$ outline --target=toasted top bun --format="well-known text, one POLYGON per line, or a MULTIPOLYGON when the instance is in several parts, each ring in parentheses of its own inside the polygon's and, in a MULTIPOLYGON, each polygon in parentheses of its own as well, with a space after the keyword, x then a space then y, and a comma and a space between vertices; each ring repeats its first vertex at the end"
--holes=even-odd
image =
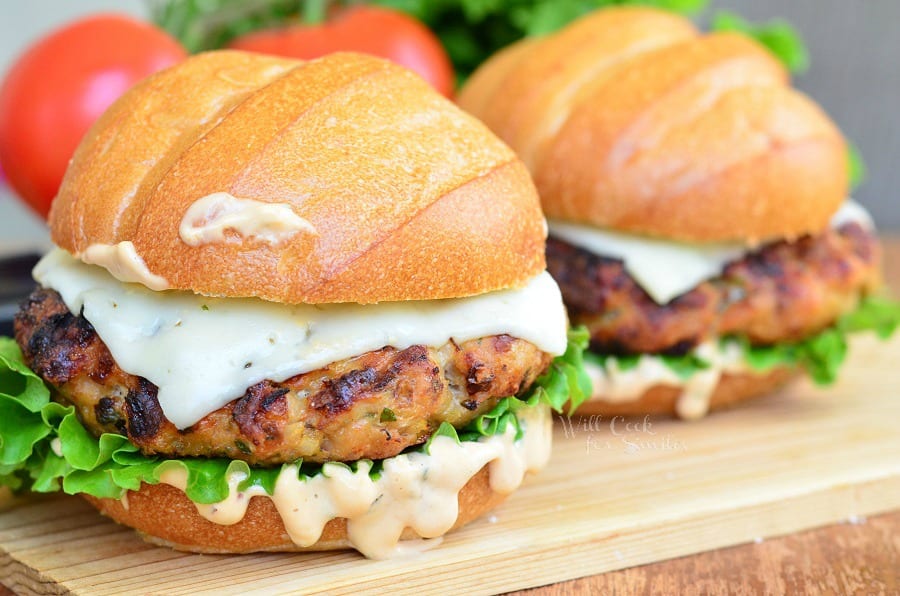
POLYGON ((699 34, 689 20, 646 7, 600 9, 547 38, 523 40, 493 57, 474 74, 459 95, 459 105, 483 120, 521 156, 534 176, 547 217, 685 241, 750 241, 798 236, 823 229, 847 195, 846 146, 839 131, 816 104, 790 87, 787 73, 765 48, 748 38, 734 34, 699 34))
POLYGON ((252 296, 284 303, 372 302, 460 297, 521 285, 544 269, 545 225, 533 184, 523 163, 482 124, 447 101, 414 74, 387 61, 363 55, 335 54, 308 63, 227 50, 197 55, 138 84, 114 104, 89 131, 71 162, 49 218, 54 242, 83 259, 90 246, 132 242, 137 261, 159 282, 153 289, 172 288, 219 296, 252 296), (249 209, 235 215, 227 204, 213 199, 188 225, 219 227, 219 236, 190 246, 179 231, 190 207, 203 197, 227 192, 249 209), (280 204, 279 210, 252 214, 268 203, 280 204))

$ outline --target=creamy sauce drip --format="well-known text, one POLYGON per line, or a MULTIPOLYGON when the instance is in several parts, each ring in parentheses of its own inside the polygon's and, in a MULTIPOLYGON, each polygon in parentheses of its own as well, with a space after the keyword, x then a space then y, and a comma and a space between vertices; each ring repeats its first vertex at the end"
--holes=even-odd
POLYGON ((591 400, 619 404, 637 400, 650 388, 660 385, 682 388, 681 393, 676 403, 676 412, 682 419, 699 419, 707 414, 711 398, 722 376, 729 373, 736 374, 753 371, 745 361, 743 348, 735 342, 726 342, 721 345, 716 341, 709 341, 698 346, 695 351, 696 355, 709 363, 710 367, 697 372, 686 379, 680 377, 666 365, 661 357, 649 354, 641 355, 635 367, 623 370, 615 356, 608 358, 603 368, 592 362, 586 362, 585 367, 593 382, 593 394, 591 400))
MULTIPOLYGON (((666 304, 676 297, 690 290, 702 282, 720 275, 725 265, 744 256, 755 248, 741 243, 720 243, 692 244, 619 232, 592 226, 558 221, 549 221, 549 229, 551 235, 599 256, 623 260, 626 271, 653 299, 657 304, 666 304)), ((849 198, 832 218, 830 226, 837 227, 849 222, 856 222, 868 229, 873 229, 872 219, 863 207, 849 198)))
POLYGON ((117 280, 128 283, 138 283, 152 290, 159 291, 169 289, 170 285, 166 279, 149 271, 143 259, 137 252, 132 242, 124 241, 114 245, 93 244, 78 256, 85 264, 96 265, 105 269, 117 280))
POLYGON ((282 203, 269 203, 251 199, 237 198, 225 192, 217 192, 198 199, 187 210, 180 224, 179 231, 180 237, 185 244, 196 247, 207 244, 223 243, 231 240, 225 232, 231 232, 236 236, 234 240, 251 239, 274 246, 280 245, 300 232, 316 235, 316 231, 310 222, 296 214, 290 205, 282 203))
POLYGON ((549 354, 560 355, 566 348, 566 315, 558 287, 546 271, 534 278, 522 289, 500 291, 462 299, 399 302, 378 304, 286 305, 255 299, 215 299, 179 291, 153 292, 137 284, 122 284, 103 269, 81 263, 61 249, 48 254, 34 269, 35 278, 44 286, 58 291, 71 312, 84 314, 124 371, 147 379, 159 387, 158 400, 165 415, 179 428, 185 428, 245 393, 247 388, 267 378, 276 382, 390 345, 401 350, 413 345, 442 346, 452 338, 458 342, 504 333, 530 342, 549 354))
MULTIPOLYGON (((549 460, 552 441, 552 418, 548 406, 542 404, 516 412, 525 432, 517 442, 514 429, 509 426, 503 434, 457 443, 454 439, 442 436, 433 439, 429 453, 414 452, 385 459, 380 477, 373 480, 369 474, 371 463, 359 461, 356 472, 341 464, 324 464, 321 473, 307 479, 300 479, 296 465, 284 466, 277 479, 273 495, 268 495, 260 486, 239 492, 238 485, 247 478, 241 473, 233 473, 229 479, 229 496, 217 504, 196 504, 199 514, 212 522, 225 525, 238 523, 244 516, 251 497, 271 498, 292 541, 299 546, 310 546, 318 541, 325 526, 331 519, 346 518, 349 543, 366 557, 381 559, 402 555, 434 546, 437 540, 400 541, 401 533, 408 527, 424 539, 440 537, 452 528, 458 517, 458 495, 463 486, 485 466, 489 466, 491 490, 503 494, 513 492, 522 482, 526 473, 541 470, 549 460)), ((186 488, 187 474, 182 466, 173 466, 161 472, 160 481, 182 490, 186 488)))

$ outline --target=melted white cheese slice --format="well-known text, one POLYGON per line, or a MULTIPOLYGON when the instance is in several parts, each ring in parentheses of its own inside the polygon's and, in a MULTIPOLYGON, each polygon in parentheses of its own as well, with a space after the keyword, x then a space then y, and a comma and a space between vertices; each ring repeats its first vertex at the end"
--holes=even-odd
POLYGON ((503 333, 529 341, 554 356, 565 352, 567 320, 558 287, 546 271, 533 279, 526 287, 459 299, 384 303, 373 305, 344 304, 328 305, 283 305, 255 299, 209 298, 181 291, 154 292, 138 284, 121 283, 101 267, 86 265, 59 248, 45 256, 34 269, 35 279, 45 287, 58 291, 71 312, 82 313, 95 329, 123 371, 146 378, 159 387, 158 399, 163 412, 178 428, 186 428, 241 395, 250 386, 266 379, 278 382, 338 361, 388 346, 402 349, 418 344, 438 347, 452 338, 458 342, 503 333))
POLYGON ((694 287, 703 281, 719 275, 725 264, 738 258, 748 250, 743 244, 711 244, 705 245, 681 243, 629 234, 591 226, 552 221, 549 224, 550 235, 601 256, 622 260, 629 275, 659 304, 664 304, 694 287))
MULTIPOLYGON (((618 232, 591 226, 551 220, 548 224, 551 235, 600 256, 622 260, 626 270, 637 283, 659 304, 664 304, 692 289, 703 281, 719 276, 727 263, 741 258, 753 248, 741 243, 717 243, 699 244, 685 243, 618 232)), ((832 219, 831 226, 836 227, 852 221, 871 229, 873 225, 871 218, 862 206, 849 198, 832 219)))

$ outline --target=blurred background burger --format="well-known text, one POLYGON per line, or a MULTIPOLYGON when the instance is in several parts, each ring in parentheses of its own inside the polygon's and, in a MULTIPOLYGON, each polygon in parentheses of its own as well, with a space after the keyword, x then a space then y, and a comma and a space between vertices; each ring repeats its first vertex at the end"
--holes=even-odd
POLYGON ((548 268, 560 285, 573 323, 587 326, 591 336, 594 396, 582 411, 616 414, 675 413, 683 418, 698 418, 713 408, 765 393, 784 383, 798 369, 806 369, 818 383, 833 382, 846 352, 846 333, 870 329, 889 334, 900 319, 899 306, 874 294, 880 283, 880 251, 870 215, 847 196, 854 160, 838 128, 815 103, 789 86, 788 69, 797 56, 776 52, 742 32, 723 31, 702 35, 689 20, 653 8, 626 7, 599 9, 549 36, 523 40, 501 51, 477 70, 460 92, 459 104, 481 119, 517 151, 533 174, 549 223, 548 268))

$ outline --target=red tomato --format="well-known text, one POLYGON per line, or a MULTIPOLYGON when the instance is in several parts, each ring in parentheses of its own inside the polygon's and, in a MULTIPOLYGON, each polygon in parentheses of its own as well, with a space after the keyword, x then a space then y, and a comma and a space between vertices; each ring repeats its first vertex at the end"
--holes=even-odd
POLYGON ((102 14, 76 21, 52 33, 28 49, 14 64, 0 87, 0 161, 10 184, 33 209, 45 217, 75 148, 90 126, 107 107, 134 83, 152 73, 183 60, 187 54, 176 40, 154 26, 125 16, 102 14))
POLYGON ((326 22, 320 25, 298 25, 247 34, 231 42, 228 47, 244 50, 302 59, 310 59, 338 51, 354 51, 387 58, 416 72, 445 96, 450 96, 454 88, 454 73, 449 58, 439 40, 427 27, 414 18, 394 10, 371 6, 357 6, 338 11, 326 22))

